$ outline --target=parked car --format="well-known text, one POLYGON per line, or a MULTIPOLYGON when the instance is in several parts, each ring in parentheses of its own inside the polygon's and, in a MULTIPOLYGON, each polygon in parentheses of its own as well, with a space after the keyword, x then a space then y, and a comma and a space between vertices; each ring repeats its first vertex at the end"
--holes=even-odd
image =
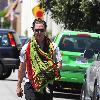
POLYGON ((62 32, 61 32, 55 37, 54 41, 60 49, 60 50, 62 57, 62 69, 60 70, 61 78, 60 80, 56 80, 53 85, 54 86, 54 90, 56 91, 67 92, 67 91, 69 92, 80 93, 81 91, 82 85, 84 81, 84 76, 87 68, 90 66, 94 59, 90 59, 87 61, 84 60, 83 57, 85 50, 92 49, 94 50, 95 48, 95 52, 96 54, 99 49, 100 51, 100 34, 86 32, 72 31, 64 31, 62 32))
POLYGON ((9 77, 11 75, 12 69, 14 72, 14 70, 19 68, 19 54, 21 46, 21 45, 18 34, 13 30, 7 29, 0 29, 0 79, 4 79, 9 77))
POLYGON ((29 41, 29 38, 26 36, 19 36, 22 46, 29 41))
POLYGON ((90 66, 90 67, 87 68, 84 82, 82 88, 80 98, 80 100, 99 100, 100 98, 100 53, 99 51, 98 55, 94 55, 95 57, 96 58, 90 66))

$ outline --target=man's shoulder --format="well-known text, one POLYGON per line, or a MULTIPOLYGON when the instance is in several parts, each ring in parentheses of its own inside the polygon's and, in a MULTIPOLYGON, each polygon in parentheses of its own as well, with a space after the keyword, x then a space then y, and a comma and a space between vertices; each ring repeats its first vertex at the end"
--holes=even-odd
POLYGON ((23 45, 25 46, 22 47, 22 51, 25 51, 29 43, 29 42, 23 45))

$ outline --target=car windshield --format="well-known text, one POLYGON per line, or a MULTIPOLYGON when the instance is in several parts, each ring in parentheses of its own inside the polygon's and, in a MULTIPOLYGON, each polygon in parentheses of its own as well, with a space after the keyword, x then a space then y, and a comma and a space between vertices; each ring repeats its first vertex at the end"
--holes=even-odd
POLYGON ((29 38, 25 36, 20 36, 19 39, 20 37, 20 41, 22 45, 22 46, 26 43, 28 42, 29 38))
POLYGON ((22 44, 23 46, 27 40, 28 39, 20 39, 22 44))
POLYGON ((81 52, 84 52, 84 50, 90 49, 98 51, 100 50, 100 39, 98 38, 87 36, 75 36, 71 35, 73 36, 63 35, 61 38, 61 39, 58 46, 59 46, 60 50, 65 51, 81 52))

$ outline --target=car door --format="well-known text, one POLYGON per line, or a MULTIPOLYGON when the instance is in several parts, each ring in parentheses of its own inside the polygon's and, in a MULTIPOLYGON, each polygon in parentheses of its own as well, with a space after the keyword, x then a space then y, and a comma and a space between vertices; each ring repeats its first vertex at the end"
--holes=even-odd
POLYGON ((86 71, 86 75, 87 77, 86 78, 88 90, 93 92, 94 88, 95 80, 96 82, 97 78, 100 80, 98 77, 99 75, 99 73, 98 73, 100 70, 100 54, 94 56, 98 56, 97 57, 90 66, 91 67, 88 67, 86 71))

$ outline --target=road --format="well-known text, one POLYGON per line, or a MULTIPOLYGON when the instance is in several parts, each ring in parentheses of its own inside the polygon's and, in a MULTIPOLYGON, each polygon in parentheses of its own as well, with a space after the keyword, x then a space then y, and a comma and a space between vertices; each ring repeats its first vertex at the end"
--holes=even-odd
MULTIPOLYGON (((24 95, 23 98, 18 98, 16 95, 16 90, 17 76, 17 69, 14 74, 13 72, 10 77, 8 79, 4 80, 0 80, 0 100, 25 100, 24 95)), ((70 99, 74 97, 72 95, 60 94, 62 93, 58 94, 60 93, 54 93, 54 97, 53 100, 79 100, 77 99, 70 99)), ((23 83, 22 87, 24 85, 23 83)))

